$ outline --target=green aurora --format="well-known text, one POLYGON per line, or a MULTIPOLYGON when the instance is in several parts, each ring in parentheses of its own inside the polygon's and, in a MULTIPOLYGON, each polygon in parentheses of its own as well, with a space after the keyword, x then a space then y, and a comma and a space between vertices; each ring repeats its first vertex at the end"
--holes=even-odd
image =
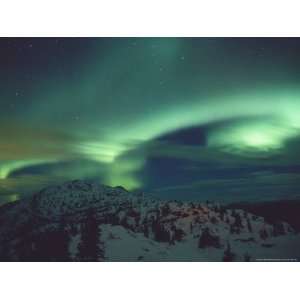
POLYGON ((164 191, 162 196, 195 198, 195 190, 200 198, 218 198, 217 194, 204 193, 209 189, 215 189, 221 181, 224 198, 244 199, 252 186, 253 199, 288 197, 294 198, 300 195, 297 185, 299 177, 300 104, 299 65, 300 41, 296 39, 217 39, 201 38, 195 39, 167 38, 29 39, 2 39, 0 45, 5 64, 1 67, 0 158, 0 196, 3 202, 14 200, 45 185, 78 178, 95 178, 105 184, 113 186, 121 185, 130 190, 144 189, 156 192, 164 191), (193 139, 194 127, 205 136, 199 143, 174 142, 168 138, 184 129, 188 138, 193 139), (162 163, 153 175, 151 161, 156 159, 170 161, 181 166, 184 171, 170 169, 162 163), (264 191, 255 193, 255 178, 266 183, 264 191), (272 193, 269 189, 278 178, 288 178, 283 186, 279 185, 272 193), (220 169, 230 171, 224 173, 220 179, 220 169), (241 169, 244 182, 241 187, 241 169), (228 190, 222 183, 228 181, 228 190), (9 51, 12 58, 6 59, 9 51), (194 170, 186 176, 188 169, 194 170))

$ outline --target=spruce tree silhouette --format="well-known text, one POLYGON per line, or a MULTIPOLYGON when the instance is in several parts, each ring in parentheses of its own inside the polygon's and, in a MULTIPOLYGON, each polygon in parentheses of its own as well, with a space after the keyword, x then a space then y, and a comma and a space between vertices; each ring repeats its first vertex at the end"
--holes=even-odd
POLYGON ((209 229, 210 228, 204 228, 204 229, 199 239, 198 246, 200 248, 212 247, 219 248, 221 247, 220 239, 219 236, 216 235, 211 233, 209 229))
POLYGON ((161 214, 163 217, 168 215, 170 212, 170 208, 169 204, 165 204, 162 206, 161 213, 161 214))
POLYGON ((31 216, 21 227, 17 229, 16 234, 19 238, 19 242, 16 244, 15 251, 16 260, 19 261, 35 261, 36 259, 34 254, 34 250, 35 244, 34 246, 35 238, 34 229, 38 227, 38 224, 35 217, 31 216))
POLYGON ((259 233, 262 240, 263 239, 264 240, 268 238, 268 234, 265 228, 263 229, 261 229, 259 233))
POLYGON ((210 220, 212 224, 217 224, 218 222, 217 218, 214 216, 213 215, 210 219, 210 220))
POLYGON ((146 216, 145 219, 143 221, 143 225, 142 225, 144 236, 148 238, 149 237, 149 233, 148 220, 146 216))
POLYGON ((190 233, 193 233, 193 223, 191 221, 190 226, 190 233))
POLYGON ((103 245, 100 240, 101 231, 96 217, 96 213, 93 209, 89 209, 86 214, 84 223, 82 224, 81 235, 81 241, 79 245, 79 260, 84 261, 102 261, 104 258, 104 252, 103 245))
POLYGON ((236 256, 236 255, 232 252, 231 247, 229 242, 227 242, 227 246, 225 251, 224 252, 223 261, 226 262, 230 262, 235 260, 236 256))
POLYGON ((15 260, 20 261, 69 261, 69 254, 68 250, 69 238, 67 231, 65 229, 65 224, 64 219, 53 227, 49 228, 43 228, 45 224, 35 216, 33 214, 23 225, 17 232, 18 242, 15 247, 15 260), (37 228, 42 228, 42 229, 37 230, 37 228))
POLYGON ((238 228, 242 228, 243 227, 242 222, 242 220, 240 215, 241 214, 235 213, 234 218, 235 216, 234 225, 235 226, 238 228))
POLYGON ((184 235, 184 231, 182 229, 175 227, 174 238, 175 241, 179 241, 179 242, 183 240, 184 235))
POLYGON ((240 234, 241 229, 243 226, 241 217, 239 213, 237 213, 234 209, 232 212, 232 217, 234 218, 234 222, 231 224, 230 225, 230 233, 235 234, 240 234))
POLYGON ((251 256, 247 253, 245 253, 244 258, 245 263, 246 262, 250 262, 251 260, 251 256))
POLYGON ((160 223, 160 219, 159 219, 155 222, 154 229, 154 237, 156 241, 161 242, 170 242, 170 234, 168 230, 160 223))
POLYGON ((283 223, 279 222, 277 222, 273 224, 273 236, 277 236, 284 235, 285 233, 285 231, 283 223))
POLYGON ((35 233, 33 240, 33 248, 31 258, 34 261, 70 261, 69 253, 68 249, 69 241, 69 236, 66 230, 66 224, 63 218, 58 225, 58 226, 49 230, 42 232, 35 233))
POLYGON ((251 232, 252 232, 252 226, 250 221, 247 217, 247 223, 248 231, 251 232))

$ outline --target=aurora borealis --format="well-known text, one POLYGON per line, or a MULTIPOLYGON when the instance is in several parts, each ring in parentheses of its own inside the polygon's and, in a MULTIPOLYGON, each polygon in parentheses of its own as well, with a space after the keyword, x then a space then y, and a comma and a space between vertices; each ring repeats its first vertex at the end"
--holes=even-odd
POLYGON ((272 38, 97 38, 1 38, 0 43, 0 86, 0 203, 14 200, 36 191, 44 186, 73 179, 88 178, 113 186, 121 185, 130 190, 143 189, 168 198, 228 201, 292 199, 300 197, 300 116, 300 39, 272 38))

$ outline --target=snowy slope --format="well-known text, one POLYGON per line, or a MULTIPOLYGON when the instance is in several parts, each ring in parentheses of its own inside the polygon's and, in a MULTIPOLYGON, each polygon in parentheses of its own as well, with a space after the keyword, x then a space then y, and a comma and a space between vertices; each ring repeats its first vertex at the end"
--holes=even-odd
POLYGON ((44 189, 29 199, 21 200, 13 204, 6 205, 0 208, 0 260, 35 260, 46 261, 50 260, 77 261, 85 260, 128 261, 240 261, 257 260, 269 258, 278 259, 299 259, 300 237, 287 223, 281 222, 269 224, 263 218, 240 209, 228 209, 216 204, 200 204, 195 202, 163 201, 142 192, 131 193, 120 187, 113 188, 90 181, 81 181, 77 180, 44 189))

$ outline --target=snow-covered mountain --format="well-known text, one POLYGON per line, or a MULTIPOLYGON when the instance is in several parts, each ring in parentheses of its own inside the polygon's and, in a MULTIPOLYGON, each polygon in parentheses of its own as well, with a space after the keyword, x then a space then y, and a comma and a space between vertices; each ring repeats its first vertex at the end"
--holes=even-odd
POLYGON ((216 204, 204 204, 185 201, 163 201, 142 192, 131 193, 120 187, 113 188, 89 181, 76 180, 44 189, 32 197, 0 207, 0 261, 7 261, 250 261, 269 259, 298 259, 300 251, 300 235, 293 230, 286 222, 268 223, 261 217, 240 209, 229 209, 216 204))

